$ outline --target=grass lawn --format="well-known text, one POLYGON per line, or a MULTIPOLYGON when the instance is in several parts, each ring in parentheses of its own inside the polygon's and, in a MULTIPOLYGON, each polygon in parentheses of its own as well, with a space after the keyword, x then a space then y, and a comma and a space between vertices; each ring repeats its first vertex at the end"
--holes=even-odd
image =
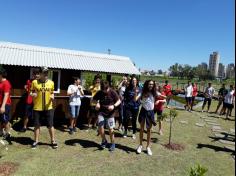
MULTIPOLYGON (((33 136, 33 131, 28 131, 25 133, 12 132, 14 139, 13 144, 8 146, 8 151, 1 150, 0 166, 7 163, 15 166, 14 176, 34 176, 38 175, 43 176, 55 175, 60 176, 79 176, 100 175, 105 176, 116 175, 118 176, 127 175, 145 176, 143 175, 156 176, 186 176, 191 167, 198 163, 208 168, 207 176, 231 176, 235 175, 235 161, 233 158, 234 152, 224 148, 225 144, 221 144, 211 131, 211 126, 197 127, 195 123, 204 121, 200 116, 206 117, 209 115, 221 125, 222 129, 229 132, 231 128, 235 129, 235 121, 227 121, 219 118, 214 114, 195 112, 191 113, 184 111, 179 111, 179 116, 174 120, 173 138, 172 142, 185 145, 185 150, 181 151, 172 151, 167 149, 162 145, 168 143, 169 123, 164 121, 164 137, 157 134, 158 128, 154 126, 152 136, 152 146, 153 156, 149 156, 145 153, 138 155, 135 153, 138 142, 138 134, 136 140, 129 138, 122 138, 120 133, 116 131, 116 137, 117 149, 112 154, 106 149, 102 151, 99 150, 100 138, 96 136, 96 131, 92 130, 88 132, 81 130, 74 135, 70 135, 59 128, 56 132, 57 139, 60 147, 56 150, 51 149, 48 145, 40 145, 38 149, 34 150, 30 149, 31 139, 33 136), (188 124, 182 124, 178 122, 182 120, 188 121, 188 124)), ((48 132, 46 128, 42 128, 41 133, 41 142, 45 143, 49 143, 48 132)), ((215 110, 216 102, 213 103, 212 111, 215 110)), ((4 175, 0 171, 0 176, 4 175)), ((146 143, 144 140, 144 147, 146 143)))

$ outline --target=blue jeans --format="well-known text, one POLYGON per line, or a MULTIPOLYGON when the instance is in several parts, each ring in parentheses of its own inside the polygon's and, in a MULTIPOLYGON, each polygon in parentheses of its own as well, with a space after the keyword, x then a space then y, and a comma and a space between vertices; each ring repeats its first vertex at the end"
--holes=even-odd
POLYGON ((76 105, 70 105, 70 113, 72 118, 78 118, 80 109, 80 106, 76 105))
POLYGON ((11 106, 10 105, 6 105, 5 108, 5 112, 2 114, 0 114, 0 123, 8 124, 7 123, 9 122, 10 118, 10 114, 11 106))

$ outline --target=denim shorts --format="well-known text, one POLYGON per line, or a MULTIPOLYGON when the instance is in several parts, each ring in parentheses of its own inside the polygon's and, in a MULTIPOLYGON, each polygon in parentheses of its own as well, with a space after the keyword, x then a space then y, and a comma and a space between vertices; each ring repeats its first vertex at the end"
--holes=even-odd
POLYGON ((115 128, 115 121, 114 117, 106 118, 103 117, 105 116, 99 115, 98 118, 98 126, 100 127, 104 127, 106 124, 106 128, 107 126, 110 130, 111 129, 115 128))
POLYGON ((6 105, 5 108, 5 113, 1 114, 0 115, 0 123, 8 123, 10 119, 10 114, 11 106, 10 105, 6 105))
POLYGON ((74 105, 70 105, 70 113, 72 118, 78 118, 80 109, 80 106, 74 105))
POLYGON ((33 105, 29 104, 26 104, 25 109, 25 116, 29 118, 32 118, 33 110, 33 105))

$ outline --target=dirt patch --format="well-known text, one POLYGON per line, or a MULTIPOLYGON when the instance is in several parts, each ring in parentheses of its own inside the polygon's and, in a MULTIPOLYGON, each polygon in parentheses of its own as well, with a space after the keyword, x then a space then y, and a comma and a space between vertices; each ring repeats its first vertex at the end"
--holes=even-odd
POLYGON ((15 172, 17 169, 19 165, 15 163, 7 162, 3 163, 0 163, 0 176, 9 176, 14 173, 15 173, 15 172))
POLYGON ((171 143, 169 144, 164 144, 163 146, 168 149, 170 150, 181 151, 185 149, 184 145, 180 144, 171 143))

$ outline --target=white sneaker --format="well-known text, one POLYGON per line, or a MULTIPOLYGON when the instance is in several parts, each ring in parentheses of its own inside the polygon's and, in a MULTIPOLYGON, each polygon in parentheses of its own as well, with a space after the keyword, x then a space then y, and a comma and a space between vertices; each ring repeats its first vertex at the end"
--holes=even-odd
POLYGON ((137 149, 137 153, 140 154, 141 154, 142 150, 142 145, 139 145, 137 149))
POLYGON ((204 111, 205 110, 200 111, 203 113, 204 111))
POLYGON ((147 154, 150 156, 152 156, 152 152, 150 147, 147 147, 147 154))
POLYGON ((136 140, 134 139, 136 139, 136 135, 134 133, 132 136, 132 139, 136 140))
POLYGON ((127 138, 127 132, 124 132, 123 134, 123 138, 127 138))

